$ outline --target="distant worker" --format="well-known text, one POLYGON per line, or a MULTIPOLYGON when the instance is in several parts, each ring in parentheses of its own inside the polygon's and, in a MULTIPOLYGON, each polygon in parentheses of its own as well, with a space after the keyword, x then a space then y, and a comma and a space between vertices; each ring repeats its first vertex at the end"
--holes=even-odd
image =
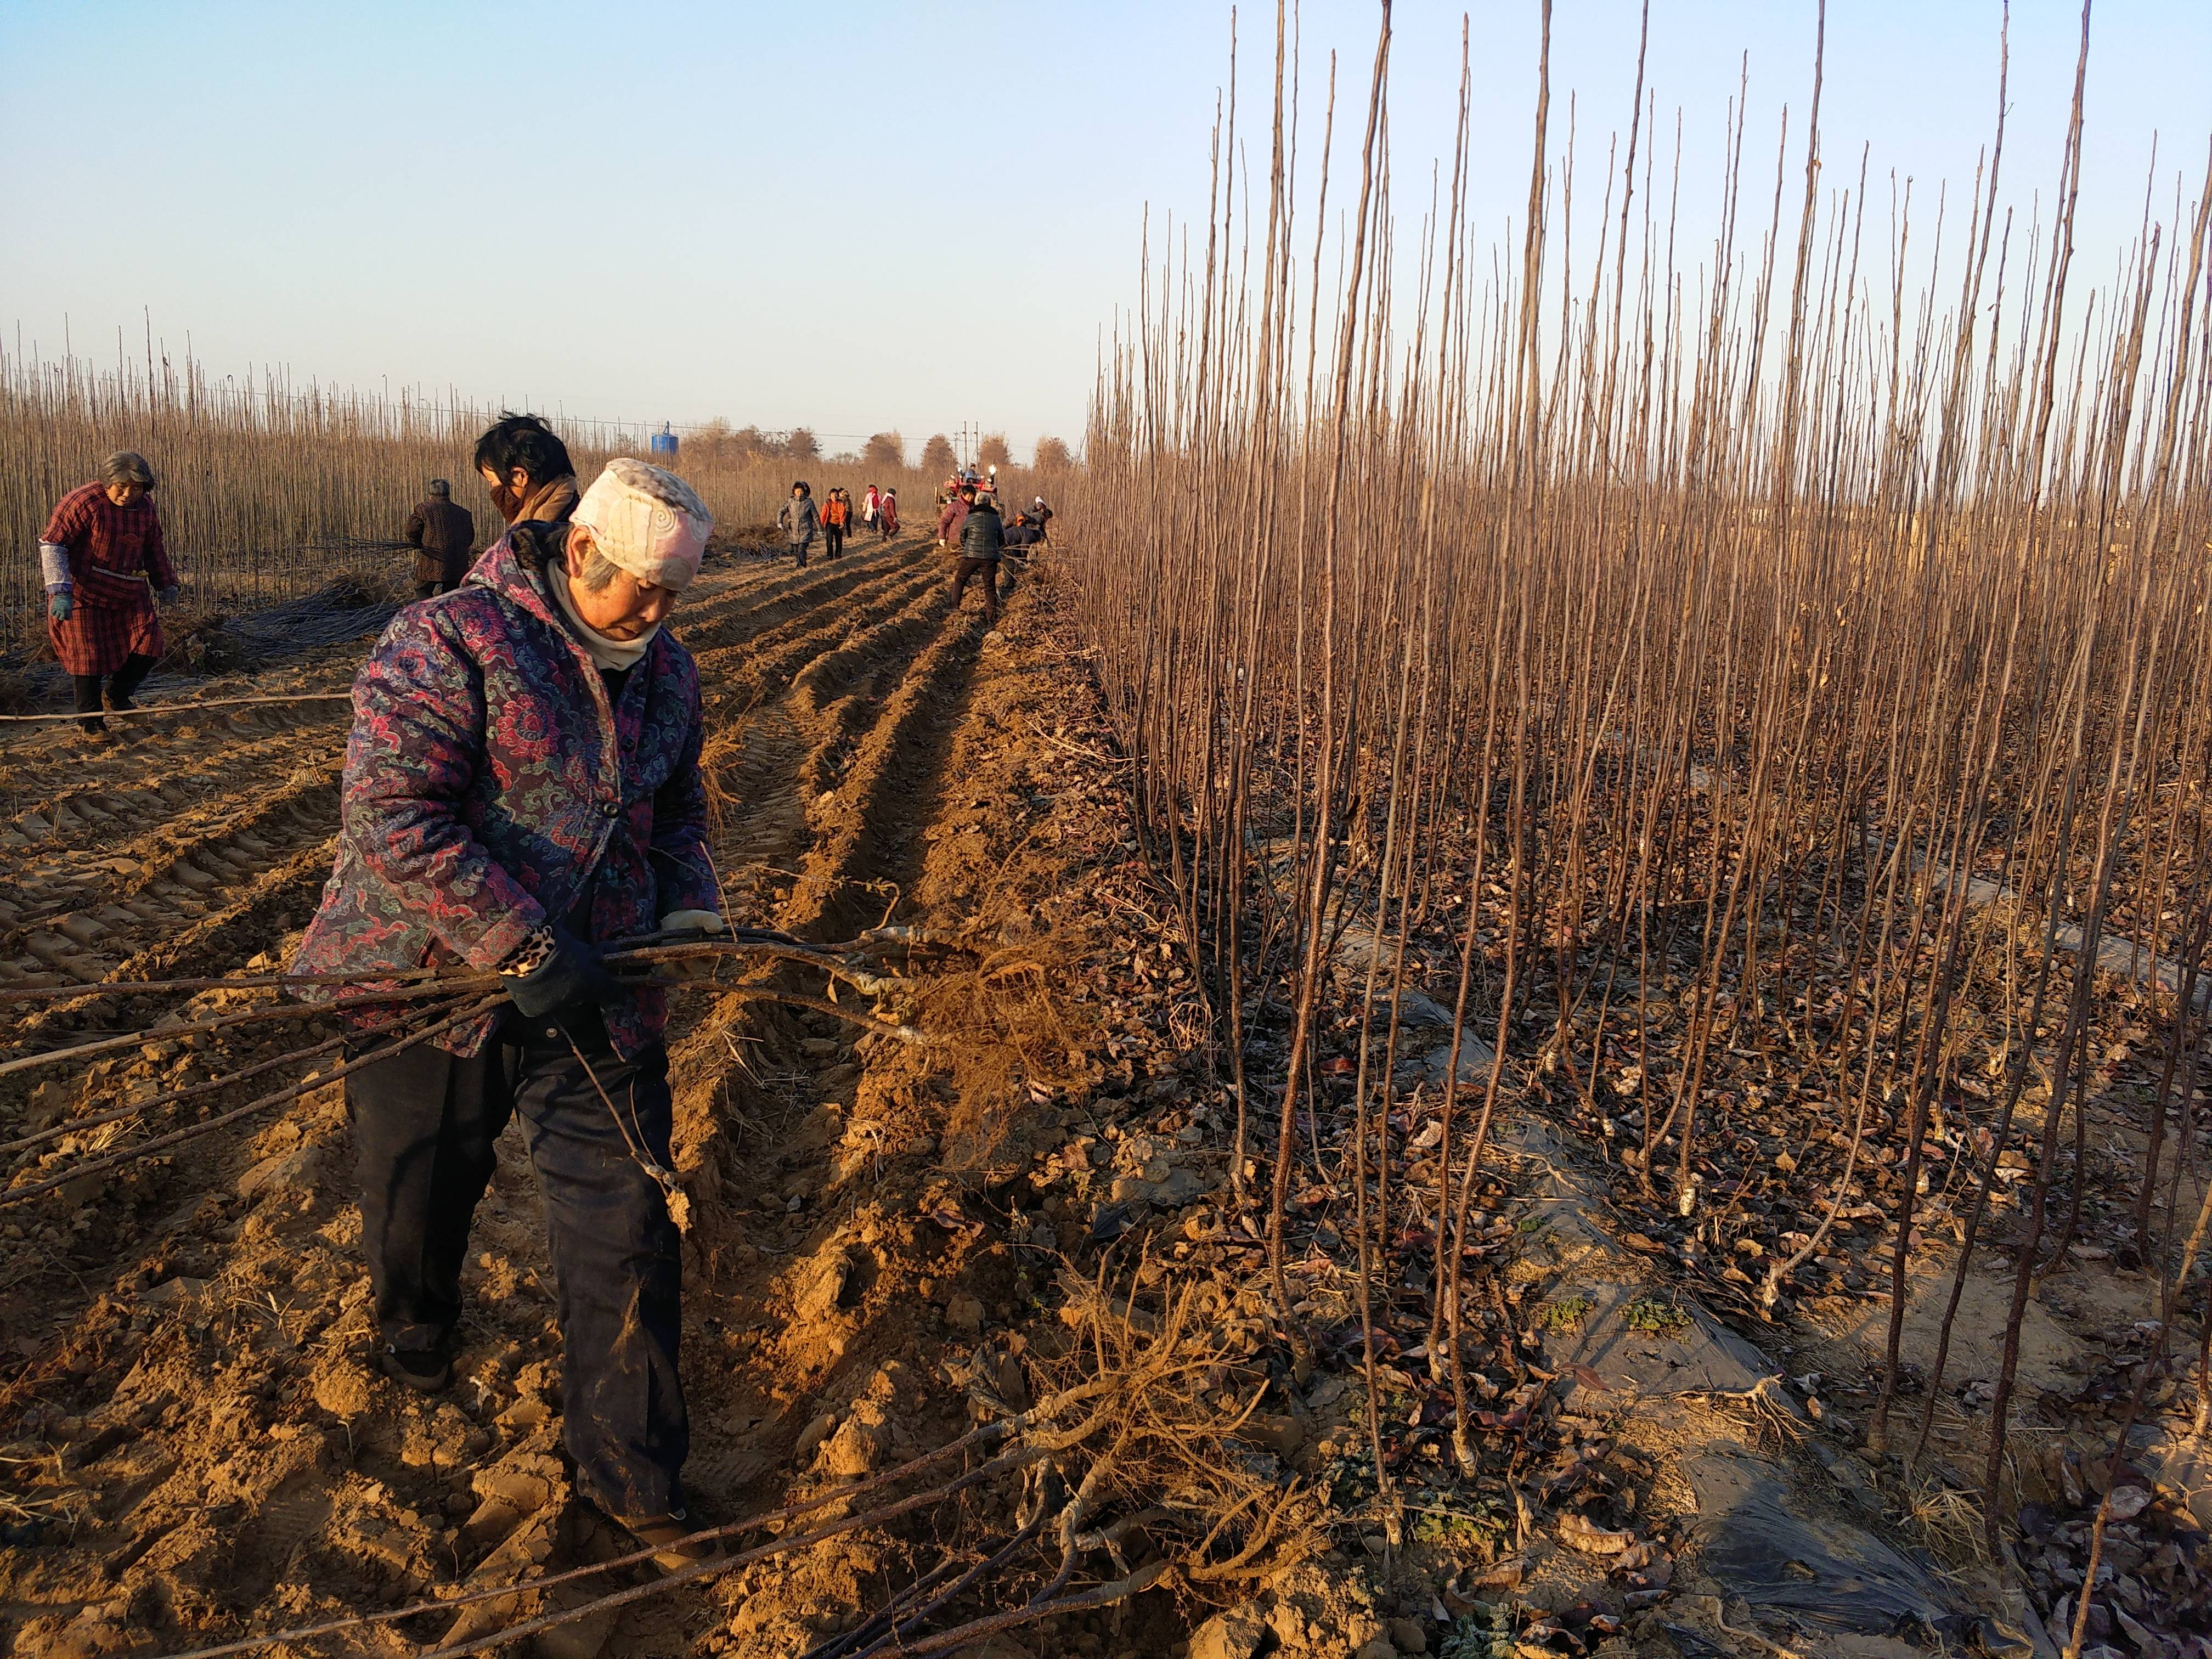
POLYGON ((579 500, 574 467, 564 443, 540 417, 508 412, 479 437, 474 453, 473 462, 489 488, 495 505, 508 525, 526 521, 560 522, 566 520, 579 500))
POLYGON ((74 705, 84 733, 103 733, 102 681, 106 677, 106 707, 118 710, 132 708, 131 696, 165 652, 166 643, 154 604, 173 605, 179 591, 151 495, 156 483, 148 461, 136 452, 118 451, 105 459, 100 478, 72 490, 58 503, 40 538, 39 553, 49 609, 48 634, 57 657, 71 680, 74 705))
POLYGON ((873 529, 876 526, 880 507, 881 495, 878 487, 872 483, 867 486, 861 502, 860 522, 865 527, 873 529))
POLYGON ((979 497, 974 485, 964 486, 961 493, 969 509, 963 514, 959 533, 961 556, 954 578, 953 606, 958 610, 969 580, 975 574, 981 577, 987 627, 995 629, 999 618, 998 572, 1004 544, 1003 525, 994 503, 987 496, 979 497))
POLYGON ((784 529, 796 568, 805 568, 808 549, 821 525, 821 514, 811 495, 811 486, 804 480, 793 483, 790 499, 779 511, 776 523, 784 529))
MULTIPOLYGON (((428 1042, 374 1048, 345 1084, 380 1370, 426 1395, 451 1385, 472 1218, 494 1173, 501 1130, 518 1115, 543 1208, 562 1349, 562 1435, 579 1490, 677 1571, 716 1554, 686 1509, 680 1478, 690 1437, 679 1369, 683 1249, 669 1207, 672 1116, 662 987, 611 976, 601 955, 613 942, 659 931, 721 932, 717 879, 709 849, 698 669, 665 622, 696 576, 713 520, 681 478, 627 457, 611 463, 563 522, 521 520, 488 551, 459 591, 401 610, 356 677, 335 866, 291 971, 367 981, 441 965, 495 978, 504 999, 428 1042)), ((328 999, 332 986, 302 983, 304 999, 328 999)))
POLYGON ((1018 558, 1024 556, 1043 540, 1042 528, 1025 513, 1016 514, 1012 525, 1006 526, 1003 535, 1003 543, 1008 556, 1018 558))
POLYGON ((826 556, 833 558, 840 556, 843 550, 850 512, 850 503, 842 489, 833 487, 821 509, 821 518, 826 556))
POLYGON ((959 545, 964 520, 977 497, 973 484, 956 483, 946 503, 940 511, 938 532, 938 545, 940 550, 953 550, 959 545))
POLYGON ((474 527, 472 514, 451 501, 450 482, 441 478, 430 482, 428 497, 410 514, 404 530, 406 541, 416 550, 413 575, 418 600, 456 588, 468 570, 473 550, 474 527))
POLYGON ((1034 499, 1031 507, 1027 509, 1026 515, 1037 528, 1040 540, 1048 540, 1048 523, 1055 514, 1041 495, 1034 499))
POLYGON ((897 503, 895 489, 886 489, 879 500, 878 512, 878 524, 879 540, 888 542, 896 533, 898 527, 897 503))

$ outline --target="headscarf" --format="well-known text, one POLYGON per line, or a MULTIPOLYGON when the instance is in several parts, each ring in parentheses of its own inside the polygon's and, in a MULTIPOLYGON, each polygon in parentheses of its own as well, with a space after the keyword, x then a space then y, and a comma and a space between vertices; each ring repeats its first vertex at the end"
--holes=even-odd
POLYGON ((646 583, 681 592, 696 578, 714 520, 691 487, 674 473, 627 457, 611 460, 573 509, 572 521, 589 528, 600 552, 613 564, 646 583))

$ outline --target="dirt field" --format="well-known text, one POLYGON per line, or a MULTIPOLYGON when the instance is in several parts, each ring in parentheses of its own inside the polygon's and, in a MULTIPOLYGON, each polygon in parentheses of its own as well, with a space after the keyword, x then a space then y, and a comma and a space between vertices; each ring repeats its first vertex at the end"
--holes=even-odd
MULTIPOLYGON (((1366 1424, 1341 1186, 1303 1183, 1292 1209, 1297 1341, 1273 1329, 1256 1211, 1228 1191, 1228 1091, 1207 1075, 1198 1011, 1164 905, 1145 877, 1079 652, 1034 586, 1016 594, 1000 635, 950 610, 945 563, 911 537, 805 569, 747 559, 712 566, 677 622, 703 671, 719 851, 732 917, 826 940, 903 921, 957 945, 917 957, 910 1016, 931 1046, 863 1037, 833 1017, 692 991, 671 1031, 680 1173, 692 1204, 684 1324, 697 1507, 719 1523, 838 1491, 1114 1360, 1102 1331, 1154 1332, 1182 1299, 1210 1364, 1131 1434, 1146 1449, 1115 1465, 1108 1537, 1081 1583, 1142 1573, 1202 1534, 1176 1518, 1257 1500, 1247 1561, 1156 1575, 1143 1594, 968 1644, 969 1657, 1331 1653, 1915 1651, 1884 1632, 1937 1626, 1996 1652, 2048 1651, 2019 1592, 1974 1556, 1970 1521, 1858 1455, 1852 1421, 1881 1352, 1881 1305, 1838 1284, 1750 1342, 1711 1317, 1663 1267, 1620 1178, 1571 1127, 1575 1092, 1508 1132, 1475 1267, 1496 1286, 1481 1480, 1450 1476, 1433 1359, 1395 1338, 1377 1358, 1389 1423, 1366 1424), (1398 1521, 1376 1504, 1376 1445, 1396 1482, 1398 1521), (1752 1645, 1747 1619, 1797 1645, 1752 1645), (1811 1541, 1759 1554, 1792 1525, 1811 1541)), ((535 1188, 515 1135, 482 1212, 456 1387, 428 1402, 375 1376, 339 1086, 0 1211, 0 1625, 18 1652, 85 1658, 172 1652, 586 1566, 624 1547, 570 1492, 558 1445, 558 1351, 535 1188)), ((222 973, 282 961, 329 871, 345 705, 331 702, 145 722, 100 747, 58 726, 0 736, 0 988, 222 973)), ((826 1652, 893 1594, 1016 1533, 1017 1495, 981 1486, 939 1505, 542 1632, 536 1650, 560 1656, 826 1652)), ((163 1035, 70 1066, 0 1073, 0 1135, 10 1140, 330 1035, 313 1024, 163 1035)), ((466 1642, 655 1576, 633 1566, 281 1650, 393 1654, 466 1642)), ((2039 1306, 2026 1376, 2049 1396, 2112 1351, 2143 1310, 2142 1279, 2085 1262, 2063 1318, 2039 1306)), ((8 1056, 210 1018, 246 1001, 223 992, 8 1008, 8 1056)), ((252 1098, 244 1087, 8 1151, 18 1188, 252 1098)), ((365 642, 355 640, 194 695, 343 689, 365 642)), ((2064 1434, 2027 1433, 2045 1533, 2070 1525, 2064 1434)), ((2169 1463, 2132 1571, 2187 1525, 2193 1462, 2169 1463)), ((1983 1376, 2002 1287, 1976 1286, 1953 1376, 1983 1376)), ((1938 1413, 1938 1452, 1968 1465, 1979 1433, 1969 1393, 1938 1413)), ((948 1604, 933 1629, 1022 1599, 1042 1576, 948 1604)), ((1429 1286, 1412 1257, 1389 1292, 1410 1306, 1429 1286)), ((1403 1126, 1408 1162, 1422 1155, 1418 1109, 1403 1126)))
MULTIPOLYGON (((482 1250, 460 1386, 427 1408, 373 1377, 338 1087, 291 1111, 194 1141, 124 1177, 4 1212, 9 1620, 29 1649, 83 1653, 238 1630, 256 1608, 277 1618, 378 1607, 425 1585, 590 1552, 596 1540, 565 1531, 552 1397, 558 1368, 535 1194, 515 1137, 478 1223, 482 1250)), ((831 938, 889 919, 965 927, 979 896, 1012 918, 1027 897, 1006 890, 1015 815, 1042 816, 975 751, 992 730, 1046 748, 1029 726, 1049 702, 969 615, 951 618, 941 563, 910 539, 807 568, 749 562, 710 574, 683 616, 707 690, 720 848, 732 916, 831 938)), ((919 1176, 1006 1139, 988 1088, 1030 1089, 985 1042, 969 1054, 968 1117, 929 1090, 885 1100, 882 1072, 835 1020, 763 1016, 693 994, 674 1042, 684 1178, 711 1212, 696 1231, 686 1318, 696 1448, 690 1474, 707 1512, 742 1515, 785 1486, 799 1431, 881 1382, 884 1360, 933 1369, 942 1307, 965 1264, 914 1242, 919 1176), (814 1318, 791 1316, 784 1286, 795 1268, 856 1238, 876 1255, 814 1318)), ((0 908, 0 984, 212 974, 278 960, 316 902, 335 828, 345 705, 331 702, 143 724, 106 746, 86 747, 68 727, 19 728, 0 752, 10 880, 0 908)), ((41 1127, 88 1100, 196 1075, 197 1054, 168 1042, 67 1071, 6 1078, 9 1131, 41 1127)), ((200 1011, 216 997, 40 1012, 14 1022, 12 1053, 200 1011)), ((613 1638, 620 1651, 680 1650, 718 1614, 696 1595, 641 1610, 613 1638)), ((257 680, 264 695, 343 687, 362 644, 355 641, 257 680)), ((129 1120, 42 1149, 52 1164, 143 1134, 129 1120)), ((1042 1079, 1077 1064, 1064 1049, 1031 1069, 1042 1079)))

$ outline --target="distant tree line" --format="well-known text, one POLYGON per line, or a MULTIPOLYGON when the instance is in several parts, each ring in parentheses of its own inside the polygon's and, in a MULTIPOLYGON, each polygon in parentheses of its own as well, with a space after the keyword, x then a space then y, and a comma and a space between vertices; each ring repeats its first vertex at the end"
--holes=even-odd
MULTIPOLYGON (((803 426, 784 434, 764 432, 754 424, 734 428, 725 420, 717 418, 684 434, 684 455, 705 462, 739 464, 755 460, 783 460, 800 465, 817 465, 825 458, 816 433, 803 426)), ((887 473, 905 467, 906 443, 901 432, 891 430, 871 434, 857 457, 846 453, 827 458, 835 462, 852 462, 887 473)), ((918 467, 925 473, 942 475, 959 465, 951 438, 940 432, 931 435, 923 445, 918 467)), ((1075 464, 1068 446, 1057 437, 1043 436, 1037 441, 1032 467, 1041 471, 1064 469, 1075 464)), ((975 462, 980 466, 1014 467, 1016 461, 1004 434, 988 434, 981 440, 975 462)))

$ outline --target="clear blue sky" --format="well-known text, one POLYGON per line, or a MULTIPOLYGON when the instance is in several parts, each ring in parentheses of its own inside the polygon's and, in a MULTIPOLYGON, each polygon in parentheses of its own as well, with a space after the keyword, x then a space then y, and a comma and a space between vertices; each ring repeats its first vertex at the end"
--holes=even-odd
MULTIPOLYGON (((1204 222, 1209 134, 1228 65, 1228 8, 1197 3, 634 3, 283 5, 5 0, 0 50, 20 93, 0 105, 0 323, 58 352, 66 317, 79 350, 112 351, 118 323, 137 342, 149 307, 156 334, 226 370, 273 361, 326 381, 423 385, 590 416, 812 427, 840 435, 896 426, 912 441, 967 420, 1009 432, 1019 453, 1042 431, 1079 439, 1102 331, 1134 300, 1142 215, 1204 222)), ((1824 149, 1836 184, 1873 141, 1872 176, 1912 173, 1921 202, 1947 177, 1962 198, 1995 112, 1996 0, 1838 0, 1831 7, 1824 149)), ((2160 139, 2155 215, 2169 219, 2176 173, 2194 198, 2212 127, 2212 4, 2203 0, 2103 0, 2094 25, 2081 243, 2084 281, 2104 281, 2137 222, 2154 134, 2160 139)), ((1725 104, 1749 52, 1753 154, 1769 157, 1749 217, 1763 217, 1780 106, 1802 119, 1814 33, 1811 0, 1654 0, 1650 76, 1669 150, 1675 107, 1684 114, 1685 221, 1709 235, 1725 104)), ((1475 5, 1475 227, 1496 236, 1525 194, 1536 5, 1475 5)), ((1454 115, 1461 7, 1401 3, 1392 94, 1395 173, 1408 244, 1454 115)), ((1638 28, 1632 0, 1557 0, 1553 131, 1563 144, 1571 92, 1583 184, 1626 118, 1638 28)), ((2007 171, 2022 209, 2055 181, 2080 11, 2066 0, 2017 0, 2007 171)), ((1304 14, 1306 142, 1317 141, 1328 49, 1340 52, 1340 139, 1357 131, 1374 38, 1371 6, 1322 0, 1304 14)), ((1261 182, 1272 7, 1242 12, 1243 128, 1261 182)))

